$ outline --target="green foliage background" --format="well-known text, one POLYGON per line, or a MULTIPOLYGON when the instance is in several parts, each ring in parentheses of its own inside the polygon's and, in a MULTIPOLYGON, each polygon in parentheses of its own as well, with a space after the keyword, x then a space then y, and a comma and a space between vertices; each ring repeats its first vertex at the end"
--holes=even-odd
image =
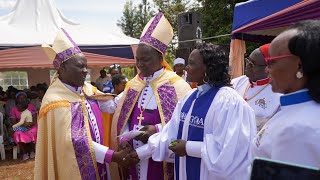
MULTIPOLYGON (((124 6, 123 15, 117 24, 123 31, 127 35, 136 38, 140 38, 140 35, 146 23, 159 11, 163 12, 173 27, 175 37, 171 44, 170 44, 165 57, 168 63, 172 66, 175 58, 175 53, 177 46, 176 44, 177 40, 177 28, 178 30, 177 18, 179 13, 186 12, 190 10, 194 10, 200 12, 202 15, 203 29, 203 38, 211 37, 221 35, 230 34, 232 30, 233 12, 236 3, 247 1, 245 0, 198 0, 194 1, 186 0, 142 0, 136 5, 134 5, 132 0, 128 0, 124 6)), ((230 36, 226 36, 213 39, 205 40, 207 42, 226 45, 230 45, 230 36)), ((135 75, 134 68, 124 68, 123 72, 129 79, 135 75)), ((261 44, 246 42, 248 54, 256 48, 261 44)))

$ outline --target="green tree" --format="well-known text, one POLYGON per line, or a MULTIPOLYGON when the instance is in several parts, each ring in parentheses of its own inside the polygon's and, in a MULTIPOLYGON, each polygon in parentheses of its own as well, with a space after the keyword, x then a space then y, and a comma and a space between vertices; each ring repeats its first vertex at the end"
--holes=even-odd
MULTIPOLYGON (((142 0, 138 5, 134 6, 132 0, 127 0, 124 6, 123 14, 120 20, 118 20, 117 26, 119 26, 125 35, 135 38, 140 38, 143 29, 149 20, 153 17, 154 13, 149 1, 145 0, 142 0)), ((136 74, 135 67, 124 67, 122 71, 123 73, 129 80, 133 78, 136 74)))
POLYGON ((154 9, 157 9, 164 13, 166 18, 168 19, 172 26, 174 30, 174 38, 173 43, 170 44, 166 53, 165 58, 171 66, 175 57, 175 53, 177 38, 177 28, 178 30, 177 20, 178 14, 187 11, 194 6, 189 0, 153 0, 154 7, 151 6, 151 1, 143 0, 136 6, 133 5, 132 0, 128 0, 124 7, 123 15, 119 21, 117 25, 121 28, 126 35, 136 38, 140 38, 141 32, 142 34, 143 29, 146 24, 155 14, 154 9))
POLYGON ((124 34, 125 34, 131 37, 134 37, 135 33, 135 21, 136 7, 133 6, 133 4, 132 0, 127 0, 124 6, 123 15, 120 20, 118 20, 117 26, 121 28, 124 34))
POLYGON ((150 4, 147 0, 142 0, 138 5, 134 6, 132 0, 127 0, 124 6, 123 14, 120 20, 118 20, 117 26, 119 26, 122 30, 125 35, 135 38, 140 38, 140 36, 146 23, 151 19, 154 14, 154 12, 150 4))
POLYGON ((166 53, 166 57, 165 57, 168 63, 172 66, 173 66, 173 62, 175 58, 175 51, 177 47, 177 38, 178 28, 178 24, 177 17, 178 19, 178 14, 189 11, 193 6, 193 4, 189 1, 191 0, 154 0, 155 7, 165 14, 165 16, 171 24, 173 28, 174 36, 172 43, 170 44, 166 53))
MULTIPOLYGON (((233 13, 234 7, 236 3, 241 2, 241 0, 217 0, 213 1, 207 0, 198 0, 198 1, 201 5, 198 9, 198 11, 202 14, 203 32, 203 37, 209 37, 226 34, 230 34, 232 30, 231 30, 233 18, 233 13)), ((223 37, 216 39, 212 40, 216 43, 225 44, 230 43, 230 36, 225 36, 227 37, 223 37)))
MULTIPOLYGON (((200 6, 196 9, 202 14, 202 18, 203 26, 202 25, 203 33, 203 37, 211 37, 220 35, 229 34, 232 32, 232 26, 234 10, 235 4, 246 1, 247 0, 213 0, 215 1, 209 0, 198 0, 200 6)), ((205 41, 210 42, 221 44, 229 44, 231 40, 229 35, 224 37, 217 38, 205 41)), ((259 46, 259 44, 250 42, 246 42, 247 46, 247 52, 250 52, 259 46)))

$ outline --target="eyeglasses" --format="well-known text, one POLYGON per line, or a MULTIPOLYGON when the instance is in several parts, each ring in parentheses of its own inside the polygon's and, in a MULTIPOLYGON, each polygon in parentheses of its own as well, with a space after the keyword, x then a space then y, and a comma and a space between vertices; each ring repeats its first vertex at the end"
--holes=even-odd
POLYGON ((267 66, 265 65, 254 64, 249 58, 245 58, 245 60, 246 64, 250 66, 251 67, 257 66, 259 67, 263 67, 267 66))
POLYGON ((285 58, 289 57, 293 57, 295 55, 289 54, 285 54, 287 55, 276 56, 270 57, 266 57, 265 59, 267 64, 270 64, 270 61, 272 61, 285 58))
POLYGON ((289 57, 294 57, 294 55, 290 54, 287 54, 285 55, 276 56, 268 57, 265 58, 266 62, 267 65, 269 69, 272 68, 272 64, 274 63, 271 63, 275 60, 277 60, 289 57))

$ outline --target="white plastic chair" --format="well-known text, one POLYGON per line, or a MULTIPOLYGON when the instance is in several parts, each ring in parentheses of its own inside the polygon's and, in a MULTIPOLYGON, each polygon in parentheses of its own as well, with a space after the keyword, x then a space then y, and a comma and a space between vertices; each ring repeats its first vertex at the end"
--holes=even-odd
POLYGON ((17 155, 20 153, 20 149, 18 145, 17 145, 13 147, 13 159, 16 160, 17 159, 17 155))
POLYGON ((3 115, 0 111, 0 149, 1 159, 4 160, 5 160, 5 150, 3 142, 4 140, 3 136, 4 136, 3 120, 3 115))

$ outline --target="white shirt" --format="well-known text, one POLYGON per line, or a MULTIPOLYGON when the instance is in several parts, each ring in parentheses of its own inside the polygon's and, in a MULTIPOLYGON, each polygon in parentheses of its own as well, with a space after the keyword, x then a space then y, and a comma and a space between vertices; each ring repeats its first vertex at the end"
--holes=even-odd
POLYGON ((271 159, 306 165, 320 168, 320 145, 319 141, 320 133, 320 123, 319 119, 320 109, 320 104, 310 99, 306 101, 306 96, 304 98, 302 94, 306 95, 306 90, 302 90, 291 94, 281 96, 281 109, 274 117, 270 119, 256 136, 252 144, 253 155, 256 157, 263 157, 271 159))
POLYGON ((97 78, 96 82, 96 86, 101 92, 103 89, 103 83, 108 82, 111 78, 109 76, 105 76, 107 77, 101 78, 102 77, 97 78))
MULTIPOLYGON (((200 176, 199 179, 203 180, 216 179, 214 180, 231 179, 249 179, 249 168, 251 161, 250 143, 252 140, 256 132, 256 128, 253 111, 237 93, 237 92, 228 87, 221 87, 212 102, 204 122, 204 138, 203 142, 193 141, 187 141, 186 148, 187 154, 192 157, 201 158, 200 176)), ((180 121, 180 113, 184 104, 189 97, 196 89, 192 89, 182 101, 178 102, 171 119, 161 132, 153 135, 149 138, 148 145, 148 149, 142 158, 146 158, 150 156, 156 161, 173 161, 173 153, 168 148, 170 141, 176 139, 180 121)), ((186 172, 180 168, 179 173, 179 179, 186 179, 186 172)), ((180 157, 180 166, 184 165, 185 161, 182 159, 186 157, 180 157)), ((188 115, 185 119, 185 123, 191 119, 188 115)), ((183 132, 189 130, 184 127, 183 132)))
POLYGON ((237 78, 236 78, 231 81, 231 83, 236 91, 243 97, 254 111, 255 113, 256 118, 257 130, 259 131, 268 120, 279 110, 280 104, 280 98, 281 94, 277 93, 274 93, 270 84, 269 83, 261 85, 255 85, 251 86, 249 79, 247 76, 241 76, 237 78))

